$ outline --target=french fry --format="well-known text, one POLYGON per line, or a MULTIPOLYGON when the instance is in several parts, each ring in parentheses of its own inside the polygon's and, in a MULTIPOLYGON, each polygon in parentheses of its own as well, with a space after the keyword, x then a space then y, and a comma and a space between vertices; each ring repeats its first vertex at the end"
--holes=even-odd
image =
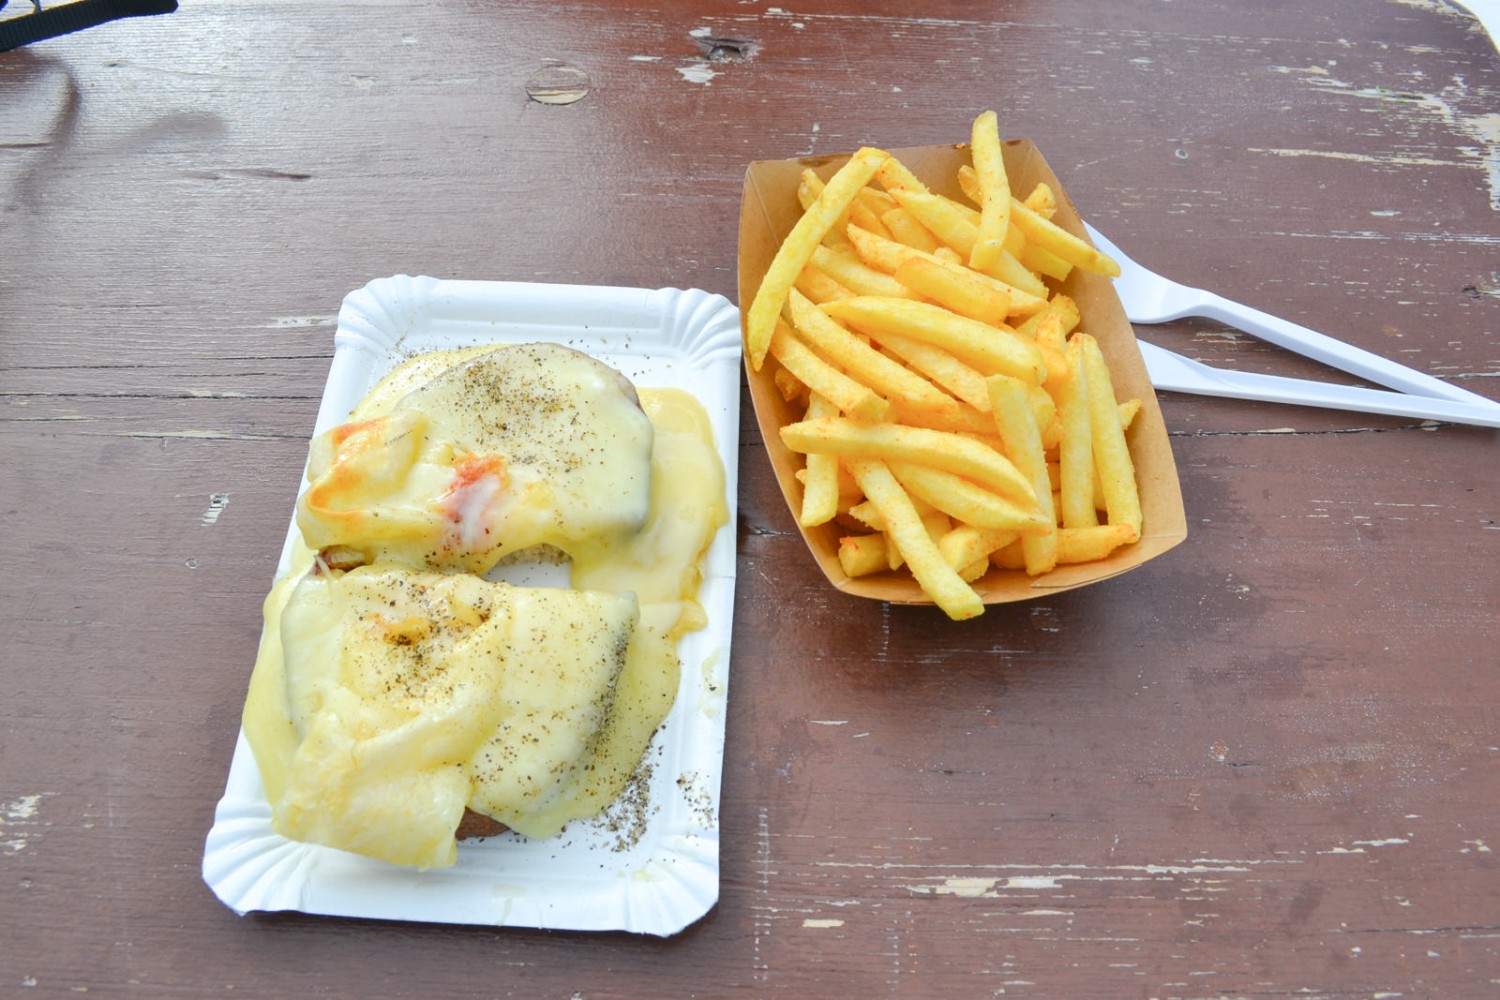
POLYGON ((1096 341, 1089 335, 1080 333, 1074 337, 1081 342, 1082 361, 1086 369, 1089 390, 1088 394, 1094 457, 1104 496, 1108 523, 1116 525, 1130 525, 1138 538, 1142 527, 1142 513, 1134 467, 1120 422, 1120 415, 1106 364, 1096 341))
POLYGON ((1065 528, 1087 528, 1098 524, 1094 500, 1095 488, 1095 468, 1087 373, 1081 354, 1081 343, 1076 340, 1068 346, 1070 366, 1068 376, 1061 385, 1058 397, 1058 412, 1061 429, 1059 456, 1060 522, 1065 528))
POLYGON ((978 226, 955 202, 928 191, 919 191, 907 188, 899 188, 891 192, 899 204, 942 242, 959 254, 962 260, 969 260, 978 237, 978 226))
POLYGON ((1039 182, 1034 187, 1032 191, 1024 200, 1024 205, 1043 218, 1049 220, 1054 216, 1057 206, 1056 197, 1050 186, 1045 183, 1039 182))
MULTIPOLYGON (((1050 525, 1056 523, 1052 497, 1041 439, 1027 396, 1025 383, 1004 375, 996 375, 987 380, 996 422, 1008 454, 1017 468, 1027 476, 1039 503, 1042 515, 1050 525)), ((1032 577, 1053 570, 1057 563, 1057 539, 1055 530, 1043 535, 1023 535, 1021 541, 1026 573, 1032 577)))
POLYGON ((1128 524, 1106 524, 1080 528, 1063 528, 1059 530, 1057 544, 1057 561, 1059 565, 1098 561, 1108 557, 1117 547, 1138 541, 1138 533, 1128 524))
POLYGON ((926 342, 896 334, 880 333, 874 336, 883 351, 902 360, 907 366, 923 375, 965 403, 983 413, 988 412, 990 405, 982 374, 958 359, 942 348, 926 342))
POLYGON ((783 368, 777 368, 774 373, 773 380, 784 401, 805 400, 808 394, 807 387, 790 372, 783 368))
POLYGON ((1044 385, 1047 390, 1056 394, 1061 384, 1068 376, 1072 365, 1067 349, 1066 337, 1063 328, 1063 317, 1058 313, 1054 312, 1046 315, 1036 327, 1034 333, 1034 341, 1043 358, 1047 373, 1044 385))
MULTIPOLYGON (((945 245, 958 254, 960 261, 973 262, 973 249, 979 239, 979 216, 970 209, 934 193, 902 188, 892 192, 898 201, 945 245)), ((991 261, 989 252, 982 256, 984 265, 975 270, 998 279, 1033 296, 1045 297, 1047 293, 1045 284, 1021 264, 1010 250, 1001 245, 991 261)))
POLYGON ((894 196, 898 190, 925 192, 929 189, 903 164, 895 157, 888 157, 877 169, 875 177, 888 193, 894 196))
POLYGON ((798 199, 804 211, 812 207, 816 202, 824 186, 823 182, 811 168, 806 168, 802 171, 798 189, 798 199))
MULTIPOLYGON (((839 511, 839 461, 835 456, 821 455, 808 455, 802 484, 804 488, 799 522, 808 528, 834 520, 839 511)), ((807 408, 806 419, 819 419, 836 415, 839 407, 814 391, 807 408)), ((782 335, 779 329, 773 344, 773 353, 782 335)))
MULTIPOLYGON (((1024 234, 1016 227, 1007 225, 1004 237, 1001 245, 1004 250, 1027 267, 1035 271, 1023 258, 1028 249, 1024 234)), ((984 198, 979 177, 972 166, 965 165, 959 168, 958 177, 961 188, 967 197, 977 205, 982 205, 984 198)))
MULTIPOLYGON (((911 298, 914 293, 890 275, 868 266, 855 254, 833 250, 824 246, 818 246, 813 253, 810 263, 836 281, 859 294, 911 298)), ((858 228, 850 226, 851 231, 858 228)))
MULTIPOLYGON (((824 182, 811 167, 802 170, 797 191, 799 202, 805 211, 816 203, 825 186, 824 182)), ((847 238, 844 234, 848 217, 847 209, 839 217, 823 237, 821 243, 825 246, 836 249, 846 248, 848 244, 847 238)))
POLYGON ((862 500, 850 508, 849 514, 864 527, 876 532, 884 533, 885 527, 884 522, 874 504, 868 500, 862 500))
POLYGON ((1117 278, 1120 272, 1118 263, 1079 238, 1061 228, 1020 202, 1012 199, 1011 222, 1023 231, 1028 241, 1087 271, 1117 278))
POLYGON ((1081 320, 1081 315, 1075 302, 1069 296, 1058 293, 1045 303, 1042 308, 1032 314, 1023 322, 1015 327, 1017 334, 1034 339, 1041 324, 1049 314, 1058 314, 1062 320, 1062 332, 1065 336, 1077 328, 1081 320))
POLYGON ((891 195, 867 183, 858 193, 856 197, 858 202, 864 205, 878 218, 890 211, 899 207, 897 203, 891 195))
POLYGON ((1027 247, 1024 236, 1018 229, 1009 225, 1001 246, 1004 251, 1019 261, 1021 255, 1027 247))
POLYGON ((887 238, 892 238, 890 232, 879 216, 863 199, 863 195, 873 189, 867 187, 860 190, 860 194, 850 206, 847 216, 848 223, 853 224, 887 238))
POLYGON ((1044 388, 1028 385, 1027 396, 1032 409, 1034 420, 1041 433, 1044 451, 1050 451, 1056 448, 1061 431, 1057 419, 1057 407, 1053 398, 1044 388))
POLYGON ((1028 315, 1044 310, 1049 303, 1045 294, 1039 296, 1019 289, 989 275, 968 269, 950 248, 941 247, 929 254, 902 243, 883 239, 852 226, 848 230, 849 239, 862 260, 874 268, 893 275, 904 264, 914 259, 929 261, 960 281, 972 281, 988 289, 996 295, 1003 295, 1011 300, 1010 315, 1028 315))
POLYGON ((1015 335, 1012 331, 958 316, 936 305, 905 299, 870 296, 859 297, 826 303, 818 308, 834 318, 845 320, 871 333, 886 332, 910 337, 937 345, 984 372, 1009 374, 1038 385, 1045 379, 1045 364, 1036 346, 1015 335))
MULTIPOLYGON (((918 511, 921 523, 928 536, 934 543, 950 531, 952 526, 946 514, 935 511, 922 511, 921 506, 915 503, 915 497, 909 497, 918 511)), ((887 550, 890 557, 889 561, 891 570, 900 569, 904 563, 904 556, 889 530, 886 530, 887 550)))
POLYGON ((844 418, 826 418, 790 424, 781 428, 781 437, 789 449, 805 454, 819 452, 836 454, 842 457, 864 457, 878 455, 893 461, 903 461, 944 470, 969 479, 1004 496, 1022 503, 1035 503, 1038 499, 1032 479, 1018 470, 1006 456, 983 444, 958 434, 888 423, 866 425, 844 418))
POLYGON ((996 440, 993 419, 990 415, 964 403, 958 403, 953 411, 938 412, 910 407, 896 399, 891 403, 894 423, 964 435, 976 440, 988 437, 996 440))
POLYGON ((1008 293, 982 281, 971 271, 963 270, 918 256, 911 256, 898 265, 893 276, 916 295, 937 303, 961 315, 995 326, 1003 324, 1011 311, 1011 298, 1008 293))
MULTIPOLYGON (((1012 228, 1020 231, 1027 242, 1022 254, 1011 248, 1029 268, 1062 280, 1074 264, 1095 273, 1118 276, 1117 263, 1050 221, 1057 208, 1054 194, 1046 184, 1038 184, 1024 202, 1011 199, 1008 223, 1013 222, 1012 228)), ((960 168, 958 178, 963 191, 978 204, 984 205, 983 183, 976 164, 974 168, 960 168)))
POLYGON ((898 205, 880 217, 895 241, 930 254, 940 246, 937 238, 904 209, 898 205))
POLYGON ((1072 264, 1047 250, 1028 243, 1015 255, 1022 266, 1045 275, 1058 281, 1066 280, 1073 268, 1072 264))
POLYGON ((771 353, 781 365, 812 391, 815 399, 821 396, 837 409, 860 421, 873 422, 884 420, 889 414, 890 404, 868 387, 852 379, 826 362, 799 340, 790 326, 778 319, 771 346, 771 353))
POLYGON ((999 569, 1025 571, 1026 565, 1021 538, 1017 538, 1016 540, 993 551, 990 556, 991 564, 999 569))
POLYGON ((987 557, 978 559, 959 569, 958 574, 964 582, 972 585, 975 581, 981 578, 988 572, 990 565, 987 557))
POLYGON ((888 461, 887 465, 909 494, 924 501, 958 521, 975 527, 1027 534, 1046 534, 1053 526, 1033 505, 1023 506, 980 487, 959 476, 942 470, 904 462, 888 461))
MULTIPOLYGON (((837 481, 838 499, 838 518, 846 518, 853 507, 861 503, 864 499, 852 477, 840 463, 837 481)), ((808 473, 806 467, 795 471, 795 477, 805 488, 808 481, 808 473)), ((850 518, 855 523, 859 523, 858 519, 850 518)))
MULTIPOLYGON (((866 498, 850 507, 849 512, 859 524, 876 532, 886 532, 886 524, 875 504, 866 498)), ((919 517, 927 524, 940 512, 919 497, 908 494, 908 498, 919 517)), ((858 484, 850 473, 850 479, 858 491, 858 484)), ((847 462, 841 462, 841 467, 847 469, 847 462)))
MULTIPOLYGON (((976 205, 983 205, 983 196, 979 175, 971 165, 959 166, 957 177, 961 190, 976 205)), ((1047 185, 1039 183, 1024 203, 1049 220, 1056 208, 1055 199, 1049 203, 1045 199, 1051 196, 1051 190, 1047 185), (1038 205, 1032 205, 1030 198, 1034 196, 1038 197, 1038 205), (1038 190, 1045 191, 1045 195, 1037 195, 1038 190)), ((1008 227, 1005 240, 1005 248, 1018 257, 1021 249, 1025 244, 1024 234, 1014 227, 1008 227)))
POLYGON ((867 147, 858 151, 828 181, 814 204, 806 210, 778 249, 761 281, 746 317, 746 355, 755 371, 760 370, 774 333, 776 318, 788 293, 825 235, 840 219, 851 202, 890 156, 884 151, 867 147))
POLYGON ((898 401, 904 412, 914 411, 958 415, 959 403, 922 377, 875 350, 855 336, 794 289, 789 292, 788 301, 793 322, 799 335, 823 356, 846 373, 889 400, 898 401))
POLYGON ((1002 249, 996 263, 980 272, 989 275, 1032 296, 1044 298, 1049 294, 1045 283, 1021 264, 1009 250, 1002 249))
POLYGON ((977 270, 986 271, 998 264, 1009 225, 1011 194, 1001 147, 996 113, 987 110, 975 118, 971 131, 971 152, 973 168, 979 179, 981 219, 978 228, 977 239, 970 253, 969 265, 977 270))
POLYGON ((976 206, 982 205, 983 197, 981 183, 977 173, 972 165, 965 164, 958 167, 957 178, 961 190, 976 206))
POLYGON ((841 298, 851 298, 858 294, 840 283, 810 263, 798 278, 793 286, 815 304, 841 298))
POLYGON ((848 238, 855 251, 868 266, 892 276, 903 263, 910 258, 923 256, 922 252, 905 244, 892 240, 886 240, 869 231, 851 225, 847 230, 848 238))
POLYGON ((978 528, 971 525, 958 525, 937 541, 939 551, 950 565, 964 575, 963 568, 971 565, 976 561, 984 561, 987 567, 990 554, 1016 541, 1019 537, 1015 532, 978 528))
POLYGON ((977 594, 944 559, 910 502, 909 498, 884 463, 878 460, 861 458, 849 461, 849 466, 860 486, 880 511, 887 526, 888 536, 900 551, 922 588, 949 617, 955 620, 963 620, 982 614, 984 605, 977 594))
MULTIPOLYGON (((865 500, 851 508, 850 512, 860 525, 880 534, 887 540, 884 550, 886 557, 886 568, 893 571, 901 568, 904 563, 904 558, 899 548, 889 541, 889 533, 886 521, 873 501, 865 500)), ((929 536, 935 542, 949 532, 952 526, 947 516, 915 496, 909 494, 908 499, 929 536)))
POLYGON ((855 578, 886 570, 888 566, 888 558, 885 534, 877 533, 854 536, 844 536, 840 538, 838 556, 841 567, 848 576, 855 578))

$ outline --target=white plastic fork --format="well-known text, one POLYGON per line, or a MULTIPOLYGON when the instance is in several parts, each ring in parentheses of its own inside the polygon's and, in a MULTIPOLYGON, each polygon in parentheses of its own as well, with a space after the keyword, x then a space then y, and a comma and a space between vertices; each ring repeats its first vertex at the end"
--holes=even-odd
MULTIPOLYGON (((1093 226, 1084 224, 1097 247, 1117 261, 1123 273, 1114 283, 1131 323, 1156 324, 1194 315, 1216 320, 1276 345, 1412 396, 1463 403, 1483 416, 1491 412, 1500 418, 1500 403, 1336 339, 1202 289, 1182 285, 1149 270, 1131 259, 1093 226)), ((1304 405, 1320 405, 1304 394, 1304 405)), ((1306 387, 1322 384, 1303 380, 1286 380, 1303 382, 1306 387)), ((1460 419, 1451 415, 1432 419, 1460 419)), ((1350 409, 1355 407, 1344 405, 1333 408, 1350 409)))

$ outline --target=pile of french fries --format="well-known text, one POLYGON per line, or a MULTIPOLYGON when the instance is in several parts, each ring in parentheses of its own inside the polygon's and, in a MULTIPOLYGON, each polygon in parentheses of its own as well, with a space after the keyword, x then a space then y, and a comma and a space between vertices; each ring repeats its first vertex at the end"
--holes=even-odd
POLYGON ((932 192, 896 158, 879 149, 862 148, 825 182, 806 169, 798 193, 804 212, 776 253, 756 293, 745 322, 747 357, 756 372, 772 356, 776 385, 788 403, 805 401, 805 418, 779 429, 786 447, 805 456, 800 522, 809 527, 834 521, 852 532, 840 539, 839 562, 850 577, 907 568, 929 598, 955 620, 982 614, 984 603, 971 585, 994 567, 1039 577, 1060 565, 1098 560, 1141 538, 1142 516, 1135 470, 1124 436, 1140 400, 1118 402, 1099 345, 1083 330, 1077 304, 1048 288, 1076 268, 1115 277, 1117 263, 1051 221, 1057 200, 1045 184, 1017 199, 1010 190, 995 113, 986 111, 972 123, 971 159, 956 179, 972 205, 932 192))

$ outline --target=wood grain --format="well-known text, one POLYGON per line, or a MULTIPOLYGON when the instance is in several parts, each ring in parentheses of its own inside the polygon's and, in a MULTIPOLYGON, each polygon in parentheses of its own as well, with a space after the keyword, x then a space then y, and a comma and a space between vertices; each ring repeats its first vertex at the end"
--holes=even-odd
MULTIPOLYGON (((639 996, 1480 997, 1500 988, 1500 682, 1496 435, 1486 430, 1166 394, 1163 401, 1190 518, 1187 543, 1126 577, 951 624, 936 612, 848 599, 822 584, 778 493, 746 403, 740 451, 738 592, 722 803, 722 900, 708 917, 673 939, 231 914, 202 884, 198 862, 228 765, 268 584, 283 539, 344 293, 387 274, 702 288, 733 296, 739 189, 749 160, 962 140, 976 111, 996 107, 1004 135, 1036 140, 1083 213, 1146 264, 1500 399, 1500 59, 1469 17, 1446 1, 929 3, 903 11, 853 4, 351 2, 337 5, 228 1, 110 25, 0 56, 0 628, 0 995, 634 997, 639 996), (557 65, 588 76, 588 96, 564 107, 529 100, 526 81, 557 65)), ((1348 381, 1208 322, 1155 329, 1156 340, 1213 364, 1348 381)))

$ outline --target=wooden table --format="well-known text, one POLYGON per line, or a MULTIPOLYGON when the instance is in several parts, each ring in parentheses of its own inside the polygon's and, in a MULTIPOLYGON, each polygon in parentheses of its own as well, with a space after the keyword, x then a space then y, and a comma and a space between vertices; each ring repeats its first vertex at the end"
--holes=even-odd
MULTIPOLYGON (((977 111, 997 107, 1005 136, 1035 139, 1083 213, 1147 264, 1500 398, 1500 58, 1472 20, 1444 2, 1236 4, 1211 0, 918 5, 722 3, 277 3, 218 0, 0 54, 0 509, 6 570, 0 592, 0 994, 8 996, 625 996, 1474 997, 1500 994, 1500 453, 1492 430, 1165 394, 1163 401, 1189 515, 1187 543, 1127 576, 951 625, 935 611, 847 599, 823 584, 776 489, 745 398, 739 459, 738 588, 722 809, 722 897, 710 915, 674 938, 385 923, 295 915, 236 917, 201 882, 198 864, 234 742, 245 686, 345 293, 389 273, 735 291, 737 203, 749 160, 963 140, 977 111), (527 82, 543 70, 588 93, 568 106, 530 100, 527 82)), ((1152 330, 1158 342, 1225 367, 1338 379, 1313 364, 1205 321, 1152 330)))

